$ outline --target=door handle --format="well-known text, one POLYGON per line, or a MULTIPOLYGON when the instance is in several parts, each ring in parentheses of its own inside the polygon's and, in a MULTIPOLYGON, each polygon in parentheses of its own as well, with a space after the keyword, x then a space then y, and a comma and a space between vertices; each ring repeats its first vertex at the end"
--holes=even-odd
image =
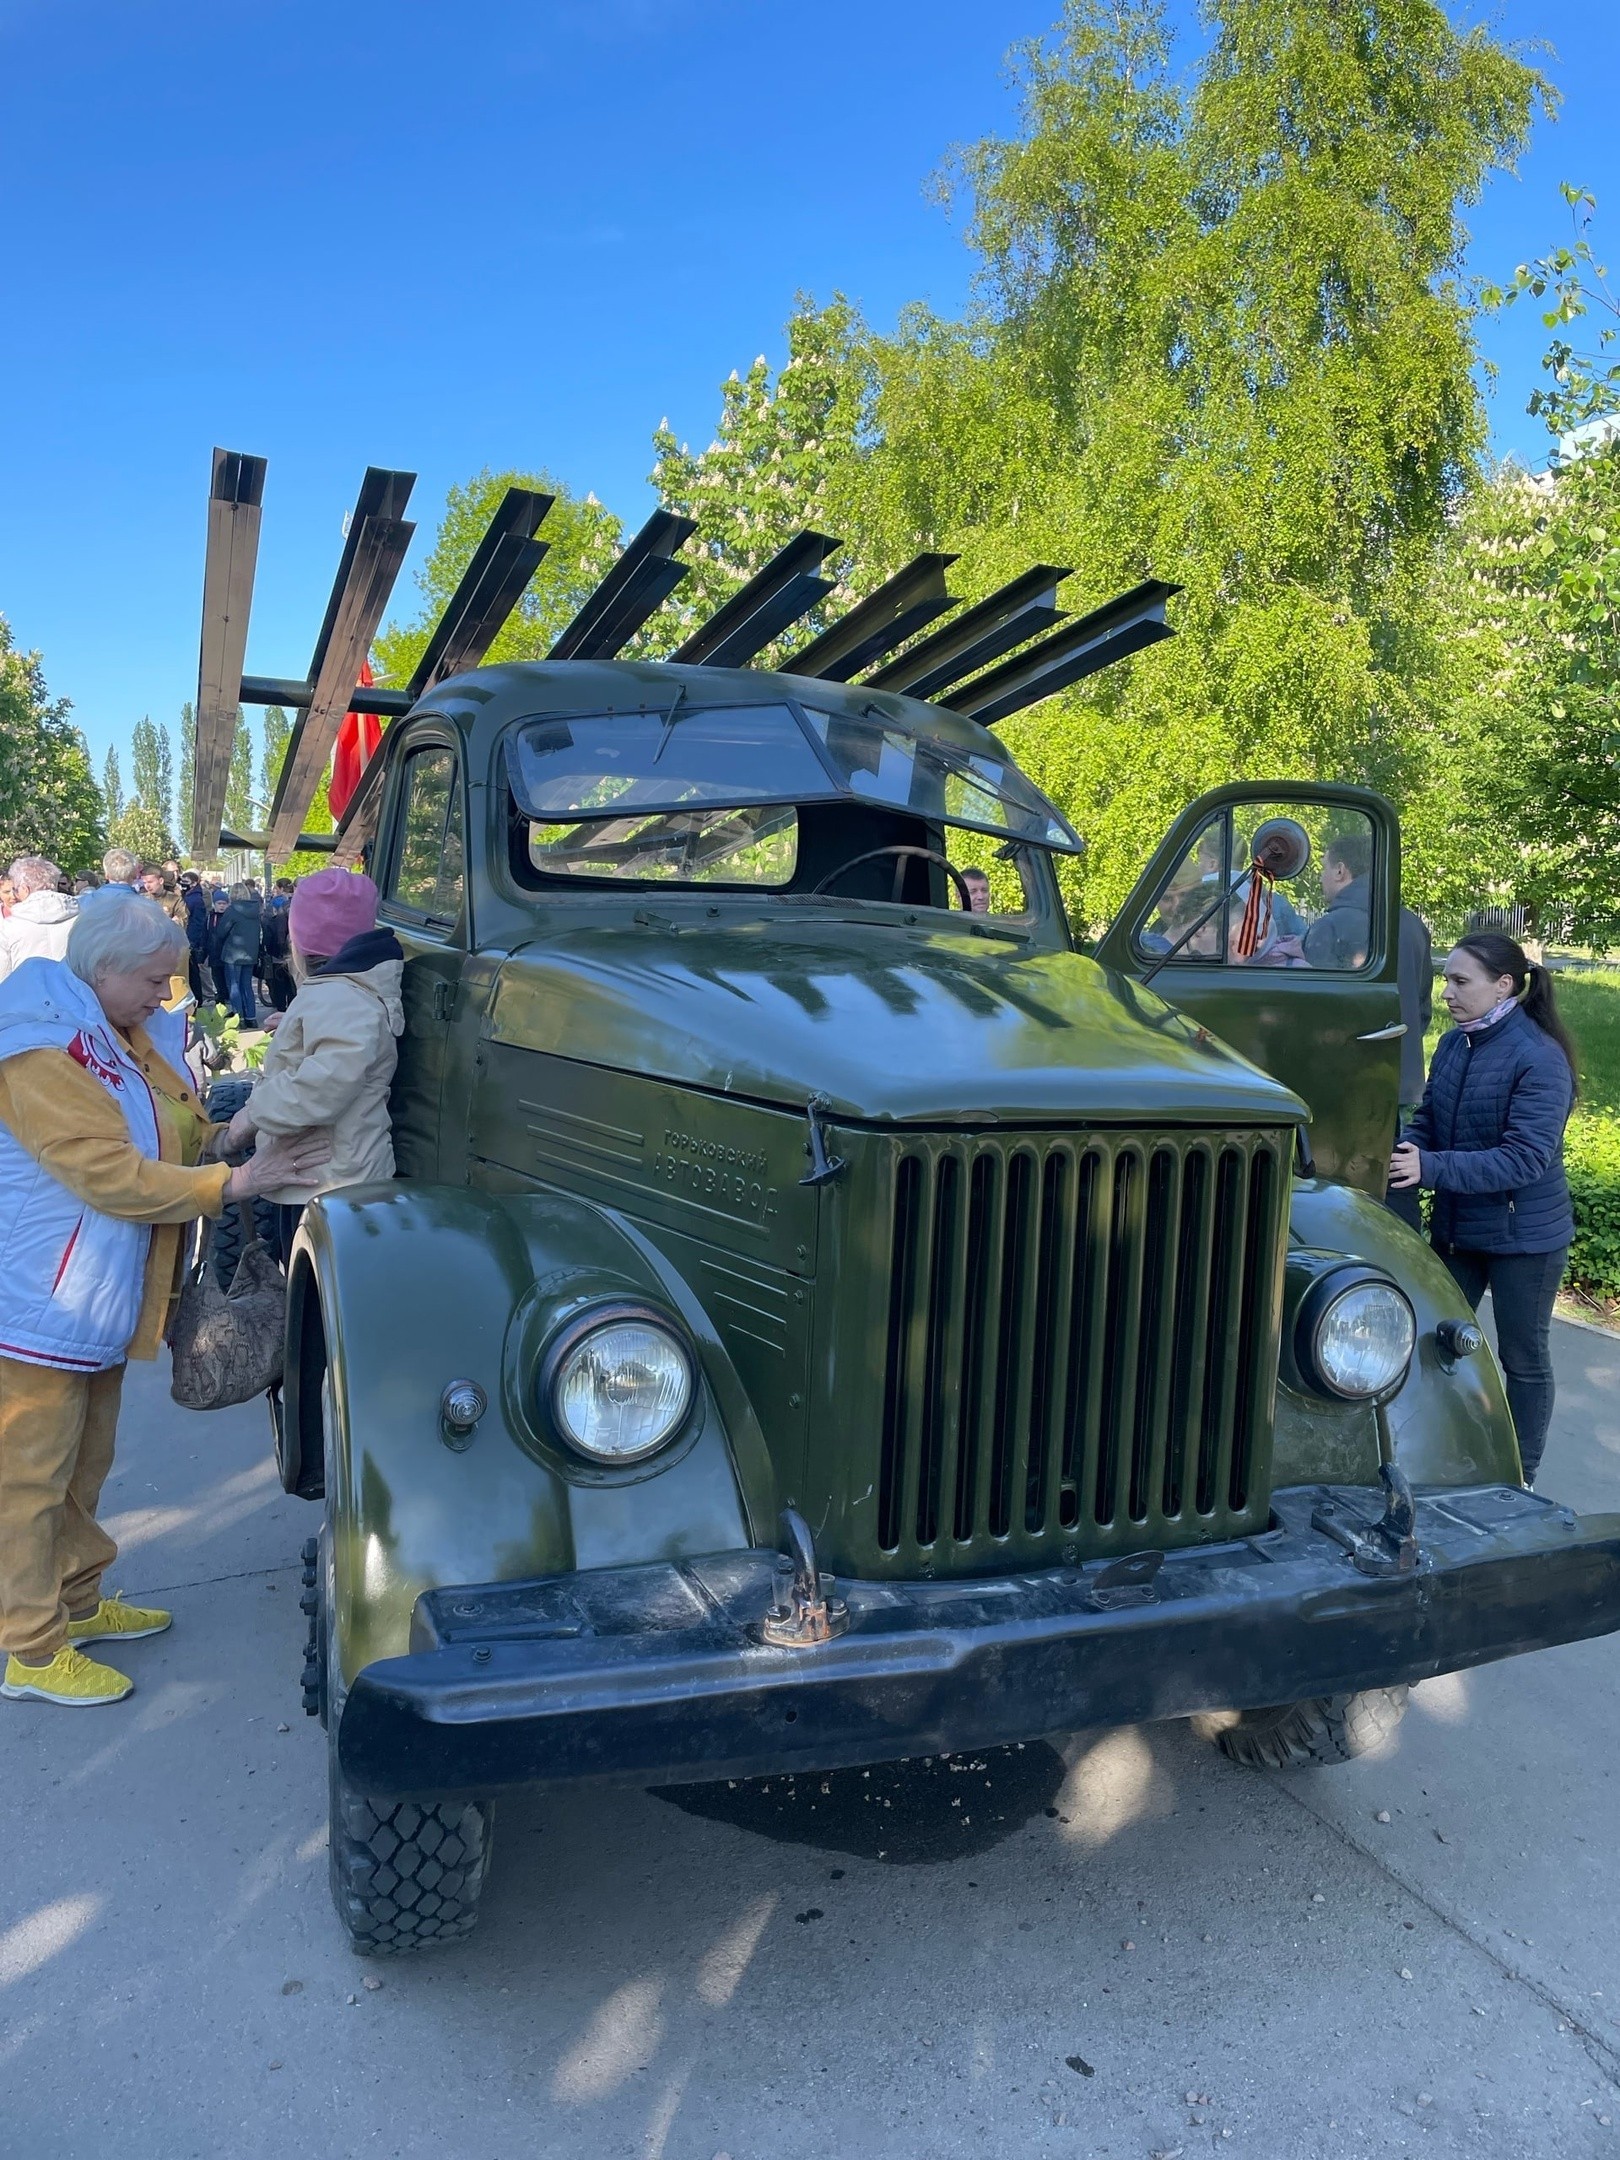
POLYGON ((1360 1034, 1355 1038, 1357 1041, 1370 1043, 1394 1040, 1403 1037, 1408 1031, 1407 1023, 1401 1022, 1384 1027, 1380 1029, 1360 1034))

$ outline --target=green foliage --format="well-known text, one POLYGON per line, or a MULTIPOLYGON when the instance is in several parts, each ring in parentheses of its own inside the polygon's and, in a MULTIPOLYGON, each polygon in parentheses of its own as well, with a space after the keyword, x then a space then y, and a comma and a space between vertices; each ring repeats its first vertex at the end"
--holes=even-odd
POLYGON ((224 1005, 198 1005, 194 1014, 195 1022, 207 1045, 205 1060, 211 1070, 218 1072, 234 1069, 255 1070, 263 1066, 269 1045, 267 1036, 245 1047, 240 1040, 242 1029, 239 1015, 224 1005))
POLYGON ((1620 1121, 1612 1116, 1596 1116, 1577 1111, 1566 1133, 1566 1166, 1575 1214, 1576 1229, 1565 1282, 1601 1301, 1620 1300, 1620 1121))
POLYGON ((1575 1041, 1582 1096, 1566 1133, 1565 1154, 1576 1227, 1565 1280, 1601 1303, 1620 1300, 1620 970, 1567 971, 1560 972, 1557 983, 1557 1003, 1575 1041))
POLYGON ((450 489, 433 551, 415 579, 424 604, 413 623, 390 625, 375 642, 374 663, 383 679, 395 684, 407 683, 434 627, 509 485, 537 489, 556 497, 539 532, 549 546, 525 594, 486 654, 487 663, 541 659, 612 564, 621 523, 591 495, 581 501, 548 474, 485 470, 464 484, 450 489))
POLYGON ((174 854, 172 837, 155 812, 139 801, 131 799, 117 818, 112 820, 108 830, 109 845, 126 849, 147 867, 159 867, 174 854))
MULTIPOLYGON (((1234 776, 1353 777, 1415 804, 1446 783, 1446 662, 1427 625, 1431 564, 1484 440, 1469 319, 1452 282, 1464 241, 1459 212, 1519 150, 1546 85, 1482 33, 1458 34, 1433 0, 1395 0, 1349 12, 1302 0, 1214 0, 1208 47, 1183 70, 1158 6, 1072 0, 1052 38, 1019 53, 1023 128, 958 152, 945 184, 966 201, 982 271, 975 313, 958 325, 916 311, 869 353, 875 383, 857 456, 865 468, 865 554, 891 561, 919 543, 961 550, 963 589, 982 592, 1033 558, 1075 566, 1070 605, 1092 605, 1151 569, 1183 583, 1177 640, 1007 723, 1009 745, 1079 820, 1092 846, 1072 878, 1071 902, 1093 924, 1112 912, 1168 818, 1197 789, 1234 776)), ((1455 821, 1435 819, 1413 852, 1412 898, 1431 904, 1453 876, 1455 821)))
MULTIPOLYGON (((131 739, 131 774, 133 803, 143 809, 166 835, 170 833, 173 789, 173 752, 167 729, 154 724, 148 715, 135 724, 131 739)), ((158 859, 166 859, 176 852, 171 842, 158 859)))
POLYGON ((1507 287, 1485 286, 1480 293, 1482 306, 1501 311, 1524 299, 1547 303, 1541 315, 1543 326, 1554 333, 1542 364, 1551 381, 1531 395, 1527 411, 1542 418, 1554 438, 1565 439, 1597 423, 1611 423, 1620 408, 1620 358, 1613 357, 1620 334, 1620 303, 1609 288, 1606 267, 1597 260, 1588 233, 1598 204, 1592 192, 1564 181, 1560 191, 1571 213, 1571 241, 1530 263, 1520 264, 1507 287), (1580 343, 1575 342, 1577 323, 1591 333, 1580 343))
POLYGON ((285 710, 277 704, 265 707, 262 718, 262 740, 258 784, 259 797, 266 806, 273 802, 291 732, 291 722, 285 710))
MULTIPOLYGON (((840 538, 849 506, 836 501, 839 478, 851 479, 870 375, 865 353, 865 333, 855 312, 840 295, 823 309, 801 294, 785 330, 789 357, 774 378, 762 354, 743 376, 734 370, 721 389, 721 415, 714 440, 699 454, 677 440, 666 418, 653 435, 655 462, 650 478, 664 508, 692 517, 699 528, 681 556, 691 571, 635 649, 668 653, 801 530, 810 527, 840 538)), ((822 626, 819 611, 798 625, 758 663, 766 666, 822 626)), ((837 578, 853 569, 853 554, 831 556, 824 573, 837 578)), ((833 614, 853 597, 846 587, 827 596, 833 614)))
POLYGON ((69 701, 48 695, 40 654, 18 651, 8 622, 0 615, 0 865, 23 853, 42 853, 70 874, 96 866, 105 847, 101 802, 83 735, 71 722, 69 701))
POLYGON ((1565 968, 1557 974, 1556 992, 1559 1010, 1576 1044, 1582 1112, 1620 1118, 1620 970, 1607 968, 1577 969, 1565 968))
POLYGON ((104 762, 100 792, 105 818, 110 825, 121 816, 125 805, 119 760, 116 747, 109 747, 104 762))
POLYGON ((182 705, 180 716, 176 822, 182 849, 189 851, 192 839, 195 777, 195 715, 193 705, 188 701, 182 705))
POLYGON ((1089 607, 1153 570, 1183 583, 1175 640, 1007 723, 1008 744, 1087 832, 1088 856, 1065 872, 1075 913, 1093 926, 1112 913, 1165 824, 1193 793, 1232 776, 1349 778, 1383 787, 1409 808, 1409 897, 1439 912, 1462 907, 1502 840, 1444 807, 1477 715, 1456 712, 1454 655, 1432 625, 1433 568, 1484 442, 1469 317, 1453 282, 1464 238, 1459 212, 1521 148, 1547 85, 1483 33, 1458 34, 1434 0, 1380 0, 1353 12, 1302 0, 1212 0, 1203 50, 1179 53, 1155 0, 1070 0, 1051 38, 1019 49, 1022 127, 956 152, 940 190, 964 202, 980 272, 973 310, 959 323, 913 308, 890 339, 869 336, 843 300, 821 311, 802 299, 788 327, 789 361, 773 384, 764 360, 725 385, 716 440, 695 458, 660 429, 654 478, 664 502, 699 518, 698 569, 682 596, 690 612, 716 604, 804 522, 840 535, 845 586, 864 591, 922 546, 959 552, 956 589, 973 599, 1036 559, 1073 566, 1067 605, 1089 607))
POLYGON ((1476 492, 1465 508, 1434 589, 1436 620, 1444 626, 1455 742, 1472 738, 1473 752, 1455 762, 1448 807, 1494 856, 1492 897, 1532 902, 1552 936, 1605 946, 1620 941, 1620 735, 1614 716, 1612 687, 1620 660, 1620 442, 1601 443, 1535 480, 1510 467, 1476 492))
POLYGON ((255 810, 253 788, 254 766, 252 737, 245 713, 238 707, 236 731, 234 737, 227 784, 224 823, 237 832, 258 830, 261 823, 262 809, 255 810))
MULTIPOLYGON (((331 775, 329 767, 316 790, 315 795, 304 818, 302 830, 306 833, 324 833, 334 830, 334 821, 330 812, 328 796, 331 775)), ((298 878, 331 865, 331 855, 313 850, 294 851, 287 860, 274 866, 275 875, 298 878)))

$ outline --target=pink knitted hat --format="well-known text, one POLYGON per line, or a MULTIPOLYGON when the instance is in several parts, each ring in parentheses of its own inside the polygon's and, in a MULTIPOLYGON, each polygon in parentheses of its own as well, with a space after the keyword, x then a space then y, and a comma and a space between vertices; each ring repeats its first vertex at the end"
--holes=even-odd
POLYGON ((368 876, 331 866, 301 878, 295 886, 290 906, 289 925, 291 939, 301 953, 330 959, 352 938, 375 928, 379 896, 377 887, 368 876))

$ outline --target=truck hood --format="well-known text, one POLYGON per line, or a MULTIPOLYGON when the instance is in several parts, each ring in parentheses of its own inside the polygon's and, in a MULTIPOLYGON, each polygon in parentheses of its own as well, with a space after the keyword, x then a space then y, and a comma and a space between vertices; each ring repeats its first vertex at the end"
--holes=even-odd
POLYGON ((502 967, 486 1024, 492 1040, 711 1092, 797 1108, 819 1095, 834 1116, 878 1123, 1088 1122, 1279 1125, 1306 1118, 1301 1100, 1131 980, 1076 954, 1035 951, 962 933, 864 928, 847 924, 684 926, 655 922, 585 928, 521 947, 502 967))

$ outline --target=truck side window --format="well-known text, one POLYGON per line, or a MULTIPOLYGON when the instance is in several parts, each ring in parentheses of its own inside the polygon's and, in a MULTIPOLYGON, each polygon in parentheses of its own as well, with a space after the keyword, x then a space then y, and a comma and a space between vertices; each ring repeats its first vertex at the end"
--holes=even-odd
POLYGON ((1240 966, 1357 972, 1369 965, 1376 840, 1370 820, 1362 813, 1309 804, 1244 804, 1240 829, 1227 809, 1208 819, 1168 878, 1136 939, 1141 955, 1173 965, 1240 966), (1255 847, 1279 823, 1303 833, 1309 844, 1308 858, 1297 874, 1256 881, 1251 866, 1255 847))
POLYGON ((443 924, 453 923, 460 914, 464 885, 464 833, 455 754, 448 747, 432 743, 410 753, 405 766, 398 840, 387 897, 412 912, 443 924))

